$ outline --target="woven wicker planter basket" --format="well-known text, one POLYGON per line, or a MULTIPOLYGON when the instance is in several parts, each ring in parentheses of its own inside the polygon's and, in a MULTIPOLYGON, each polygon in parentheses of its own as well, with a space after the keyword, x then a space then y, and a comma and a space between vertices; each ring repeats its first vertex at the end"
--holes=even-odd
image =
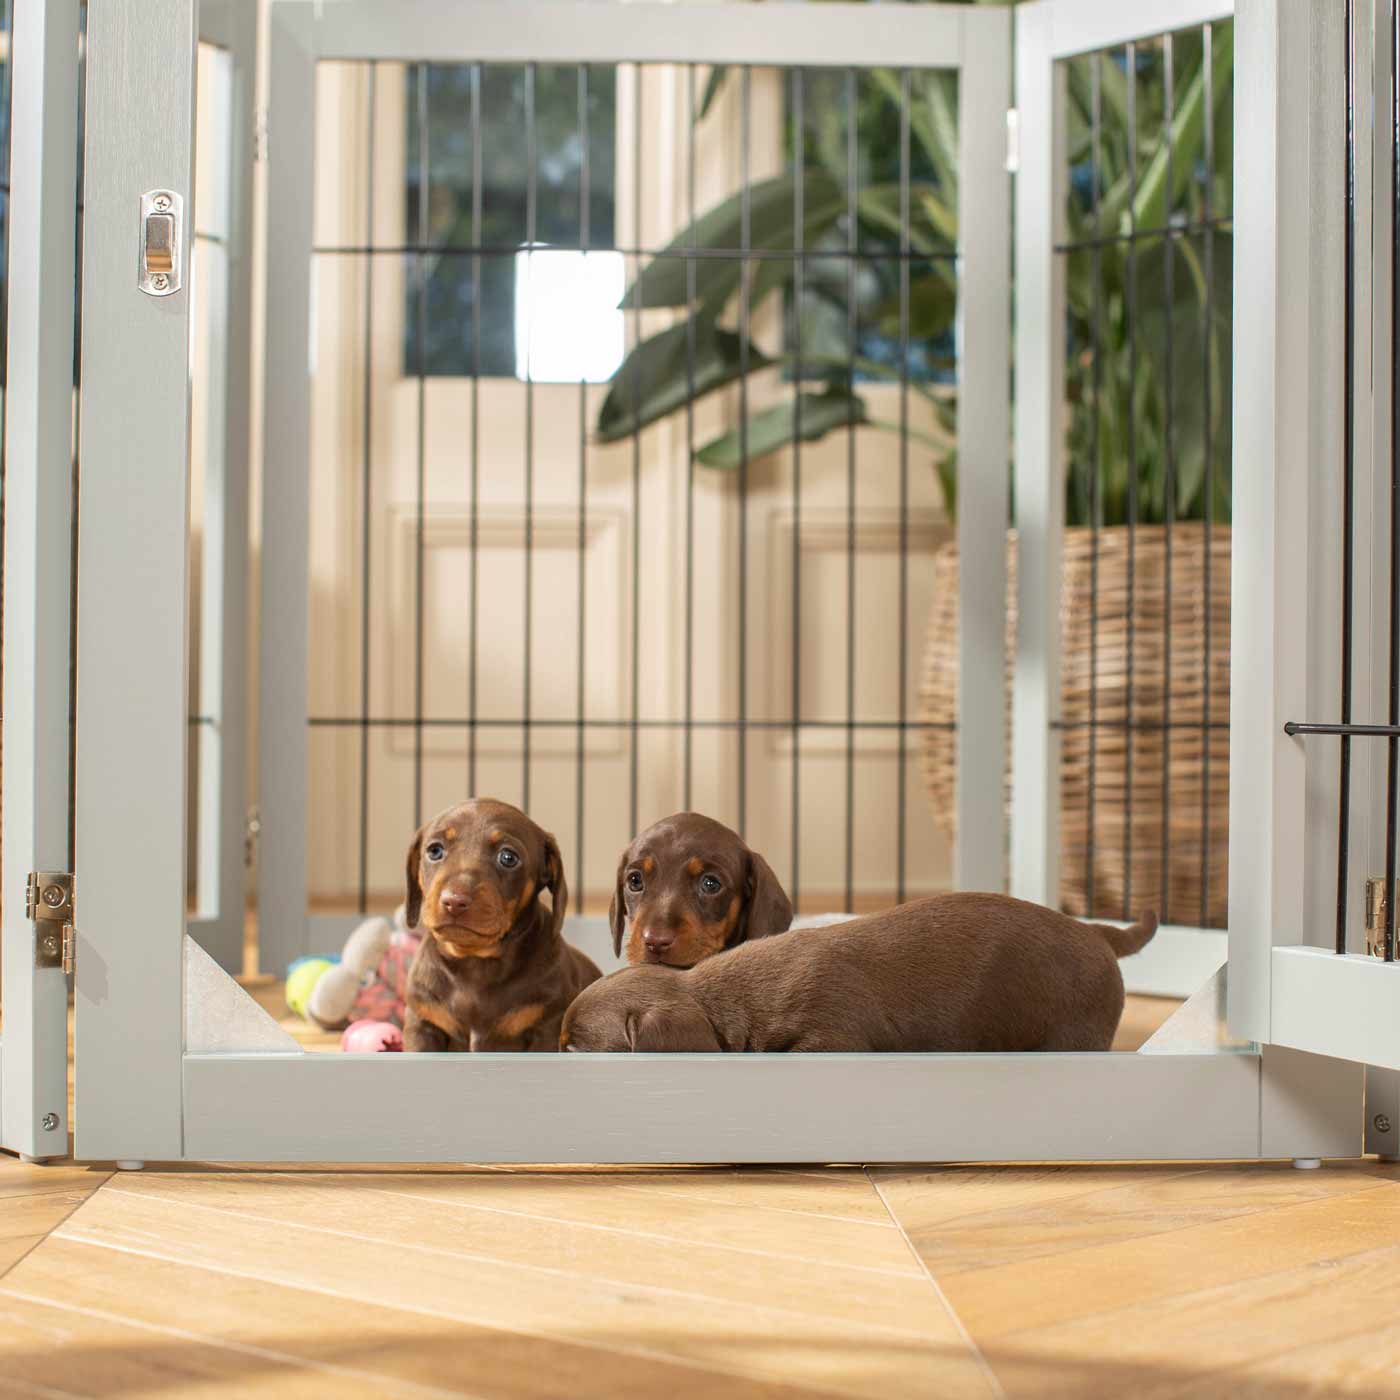
MULTIPOLYGON (((1092 533, 1085 528, 1065 531, 1062 601, 1061 904, 1070 913, 1115 918, 1153 907, 1166 922, 1224 927, 1227 891, 1230 625, 1230 528, 1215 526, 1209 540, 1209 611, 1206 602, 1207 548, 1203 526, 1187 523, 1172 530, 1170 624, 1166 629, 1166 533, 1162 527, 1138 526, 1133 533, 1131 721, 1129 734, 1129 532, 1126 526, 1099 530, 1097 626, 1091 609, 1092 533), (1091 748, 1093 797, 1092 860, 1090 854, 1091 748)), ((920 721, 956 721, 958 556, 955 544, 938 551, 920 690, 920 721)), ((948 836, 955 836, 956 735, 948 730, 923 730, 920 757, 936 822, 948 836)), ((1008 540, 1007 685, 1010 692, 1014 649, 1016 544, 1008 540)))

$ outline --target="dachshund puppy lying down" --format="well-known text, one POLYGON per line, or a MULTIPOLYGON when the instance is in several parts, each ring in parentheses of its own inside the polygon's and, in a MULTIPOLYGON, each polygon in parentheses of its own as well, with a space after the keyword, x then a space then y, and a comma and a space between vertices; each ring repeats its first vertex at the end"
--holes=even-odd
POLYGON ((951 893, 911 902, 866 918, 745 944, 684 970, 644 966, 625 969, 584 989, 564 1018, 559 1048, 579 1052, 958 1052, 1108 1051, 1124 1008, 1124 987, 1117 959, 1139 951, 1156 932, 1155 914, 1126 929, 1086 923, 1043 907, 995 894, 951 893))
POLYGON ((622 956, 624 930, 628 927, 627 961, 686 967, 743 942, 787 931, 794 915, 790 902, 773 869, 732 830, 709 817, 695 813, 679 813, 659 821, 635 837, 620 859, 609 916, 615 954, 622 956))
POLYGON ((563 1013, 578 991, 602 975, 592 961, 560 936, 569 897, 558 843, 513 805, 484 798, 447 809, 419 830, 407 854, 407 925, 426 932, 407 979, 404 1049, 410 1051, 556 1051, 563 1013), (550 894, 549 906, 540 902, 541 891, 550 894))

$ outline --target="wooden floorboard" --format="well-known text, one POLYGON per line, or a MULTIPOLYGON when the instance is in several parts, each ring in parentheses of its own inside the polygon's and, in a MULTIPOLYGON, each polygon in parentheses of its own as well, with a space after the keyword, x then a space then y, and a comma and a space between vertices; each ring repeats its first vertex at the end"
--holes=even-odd
MULTIPOLYGON (((124 1358, 123 1385, 197 1394, 223 1386, 242 1361, 270 1395, 331 1383, 331 1363, 389 1391, 495 1396, 994 1396, 994 1382, 861 1171, 828 1172, 566 1172, 378 1173, 151 1172, 116 1176, 0 1283, 0 1304, 13 1315, 0 1332, 0 1375, 46 1384, 35 1329, 65 1327, 78 1350, 124 1358), (189 1376, 148 1377, 181 1355, 186 1345, 199 1357, 189 1376)), ((119 1392, 87 1389, 102 1368, 75 1372, 79 1394, 119 1392)))
POLYGON ((104 1170, 60 1164, 48 1165, 26 1163, 0 1153, 0 1278, 22 1260, 81 1205, 111 1174, 104 1170))
MULTIPOLYGON (((477 1400, 834 1400, 838 1397, 1011 1397, 1015 1400, 1302 1400, 1306 1397, 1400 1400, 1400 1327, 1388 1302, 1400 1265, 1400 1168, 1353 1161, 1306 1174, 1278 1164, 772 1168, 563 1166, 391 1169, 307 1165, 291 1172, 215 1164, 129 1174, 0 1158, 0 1396, 465 1396, 477 1400)), ((1172 1009, 1172 1003, 1132 997, 1117 1048, 1139 1045, 1172 1009)), ((267 980, 256 992, 310 1048, 333 1049, 337 1040, 278 1009, 281 988, 267 980)))

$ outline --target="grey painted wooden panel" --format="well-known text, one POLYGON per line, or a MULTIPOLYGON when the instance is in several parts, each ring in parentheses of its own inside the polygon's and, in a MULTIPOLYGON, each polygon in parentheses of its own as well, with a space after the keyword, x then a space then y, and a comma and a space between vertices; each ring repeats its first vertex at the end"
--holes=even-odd
POLYGON ((307 894, 307 754, 309 591, 310 352, 314 66, 309 46, 310 7, 276 4, 270 21, 269 153, 268 193, 270 217, 275 220, 277 255, 266 258, 266 353, 265 358, 259 700, 259 810, 261 825, 258 862, 259 953, 262 970, 282 974, 290 960, 308 951, 307 894))
POLYGON ((1262 1054, 1260 1110, 1261 1156, 1352 1158, 1363 1151, 1364 1066, 1345 1060, 1328 1058, 1278 1046, 1266 1046, 1262 1054))
POLYGON ((565 0, 400 0, 391 6, 372 0, 339 0, 323 8, 313 0, 274 0, 273 15, 318 9, 315 50, 323 58, 506 62, 675 62, 831 66, 958 66, 964 34, 974 25, 1001 26, 1002 16, 949 5, 923 5, 916 19, 858 4, 766 3, 760 11, 741 4, 591 4, 565 0))
POLYGON ((81 417, 82 450, 80 537, 76 844, 79 875, 75 1051, 77 1152, 88 1158, 166 1159, 181 1155, 182 946, 186 885, 188 499, 190 291, 153 298, 137 290, 140 195, 165 188, 184 195, 187 218, 181 237, 187 266, 192 220, 195 26, 193 0, 105 0, 89 9, 81 417))
POLYGON ((955 881, 961 889, 1004 890, 1008 879, 1004 785, 1007 707, 1005 669, 1006 530, 1010 489, 1011 388, 1011 180, 1006 168, 1005 113, 1011 102, 1011 13, 1005 9, 991 12, 1001 24, 982 23, 966 35, 964 60, 969 78, 959 84, 959 248, 961 256, 957 332, 960 397, 958 439, 959 645, 955 881))
POLYGON ((257 6, 249 0, 202 0, 199 18, 201 38, 227 50, 231 67, 227 112, 218 114, 215 148, 227 162, 228 214, 223 246, 228 265, 223 307, 210 326, 219 343, 211 348, 211 361, 217 368, 206 479, 201 598, 200 714, 208 721, 199 728, 200 811, 197 891, 201 920, 190 929, 228 971, 242 971, 245 900, 244 839, 247 809, 248 647, 249 500, 251 435, 253 196, 257 6))
POLYGON ((67 982, 62 970, 34 968, 34 928, 26 917, 26 880, 31 869, 65 870, 69 865, 69 688, 75 203, 78 0, 24 6, 11 40, 12 114, 4 540, 3 852, 0 856, 5 1057, 0 1078, 0 1145, 29 1156, 63 1155, 67 1149, 67 982), (46 1113, 55 1115, 54 1127, 43 1128, 46 1113))
POLYGON ((1129 1054, 1002 1056, 550 1056, 190 1056, 185 1059, 186 1151, 191 1159, 287 1161, 598 1162, 773 1162, 1246 1158, 1258 1155, 1258 1057, 1251 1054, 1149 1057, 1129 1054))
POLYGON ((1051 13, 1051 54, 1058 60, 1123 44, 1127 41, 1190 28, 1211 21, 1231 18, 1235 8, 1232 0, 1135 0, 1128 6, 1120 0, 1045 0, 1043 7, 1051 13))

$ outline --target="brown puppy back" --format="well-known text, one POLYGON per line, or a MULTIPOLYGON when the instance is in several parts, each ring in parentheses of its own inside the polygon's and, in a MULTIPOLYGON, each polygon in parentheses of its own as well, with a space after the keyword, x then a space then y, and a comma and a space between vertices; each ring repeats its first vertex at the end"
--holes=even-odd
POLYGON ((602 975, 594 963, 560 936, 569 899, 562 858, 556 840, 510 804, 482 798, 449 808, 419 829, 408 852, 406 867, 406 917, 426 933, 411 969, 406 990, 405 1049, 412 1051, 474 1050, 478 1051, 555 1050, 564 1010, 582 988, 602 975), (540 899, 542 891, 551 897, 548 907, 540 899))
POLYGON ((573 1050, 956 1052, 1108 1050, 1121 1016, 1125 992, 1116 959, 1143 946, 1156 928, 1154 915, 1128 931, 1084 923, 1052 910, 997 894, 955 893, 919 900, 848 923, 808 930, 801 936, 748 943, 684 971, 638 967, 615 974, 584 991, 565 1018, 560 1047, 573 1050))
POLYGON ((615 952, 622 955, 624 931, 628 929, 627 960, 687 968, 727 948, 788 930, 794 914, 789 898, 769 864, 728 827, 700 813, 679 813, 653 824, 634 839, 620 858, 609 915, 615 952))

